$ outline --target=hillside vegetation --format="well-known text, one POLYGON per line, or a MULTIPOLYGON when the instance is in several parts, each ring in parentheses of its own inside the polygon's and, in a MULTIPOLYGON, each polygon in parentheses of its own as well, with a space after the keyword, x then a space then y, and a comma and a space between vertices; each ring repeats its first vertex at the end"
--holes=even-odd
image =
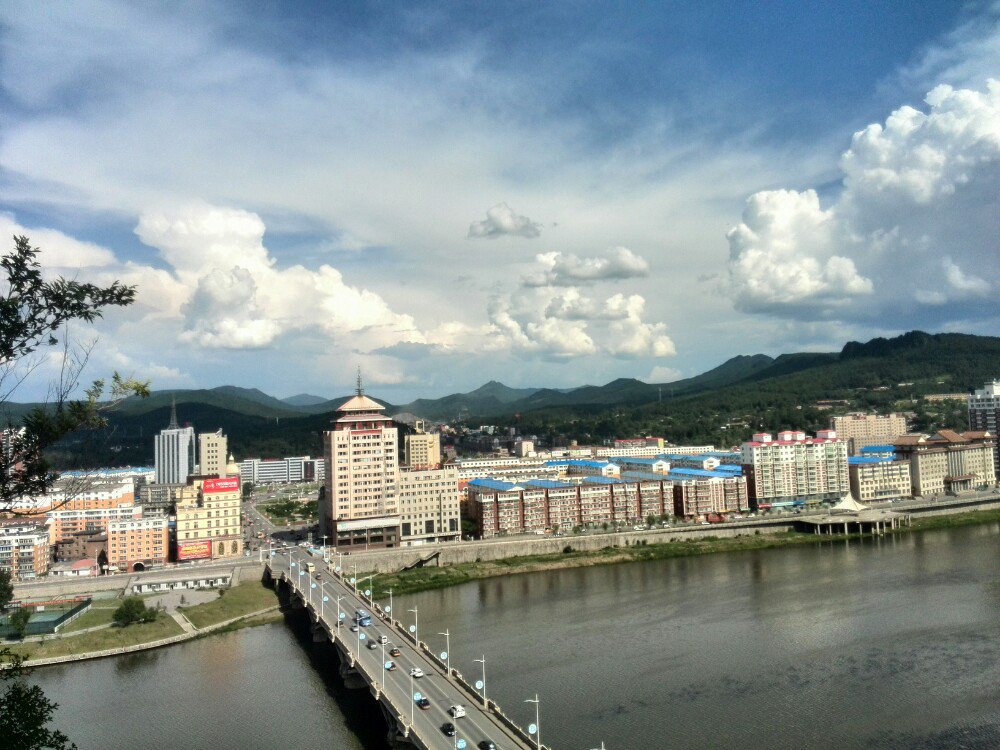
MULTIPOLYGON (((619 379, 602 386, 586 386, 574 389, 510 388, 494 380, 471 392, 387 407, 388 413, 410 412, 427 419, 454 422, 460 415, 467 424, 517 425, 523 434, 539 436, 558 443, 570 439, 585 441, 648 434, 661 435, 675 442, 735 445, 757 429, 803 428, 810 431, 827 426, 830 414, 855 409, 901 410, 915 413, 914 429, 965 428, 966 414, 963 402, 929 403, 921 397, 934 392, 966 392, 1000 376, 1000 338, 957 334, 929 334, 916 331, 891 339, 849 343, 838 353, 790 353, 774 358, 761 354, 735 357, 700 376, 665 384, 649 384, 633 379, 619 379), (830 411, 816 408, 817 400, 844 400, 850 405, 830 411)), ((151 463, 154 435, 169 423, 171 397, 176 397, 179 422, 193 424, 199 432, 223 428, 236 458, 322 454, 322 433, 332 422, 333 411, 347 396, 318 403, 289 404, 255 390, 226 386, 212 389, 156 393, 144 402, 129 402, 110 414, 108 428, 98 433, 84 433, 62 443, 50 456, 59 468, 151 463)), ((11 414, 24 407, 13 404, 11 414)))

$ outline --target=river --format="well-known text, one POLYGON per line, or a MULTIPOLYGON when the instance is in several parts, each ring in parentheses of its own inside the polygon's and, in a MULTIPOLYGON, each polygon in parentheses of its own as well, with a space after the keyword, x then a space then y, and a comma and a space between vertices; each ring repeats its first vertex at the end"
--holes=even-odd
MULTIPOLYGON (((983 748, 1000 748, 1000 523, 858 541, 516 575, 395 599, 397 614, 409 622, 416 607, 421 638, 443 651, 445 629, 451 633, 452 664, 474 679, 482 677, 476 658, 486 655, 487 693, 524 725, 534 718, 534 706, 523 701, 539 694, 542 741, 560 750, 658 748, 983 748)), ((83 750, 125 747, 157 749, 332 748, 373 750, 384 747, 382 722, 365 693, 346 691, 328 664, 330 650, 316 650, 301 629, 275 624, 216 636, 154 652, 35 671, 35 679, 60 706, 55 721, 83 750)))

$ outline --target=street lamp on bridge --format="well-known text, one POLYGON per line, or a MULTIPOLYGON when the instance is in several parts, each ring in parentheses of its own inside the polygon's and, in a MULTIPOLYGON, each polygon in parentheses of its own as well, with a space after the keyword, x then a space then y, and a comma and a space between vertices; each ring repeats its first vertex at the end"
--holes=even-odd
POLYGON ((484 709, 488 710, 488 705, 486 687, 486 682, 485 655, 480 659, 474 659, 474 661, 482 664, 482 676, 481 687, 484 709))
POLYGON ((418 609, 416 606, 408 611, 414 613, 414 624, 411 628, 412 633, 413 632, 416 644, 419 646, 418 616, 418 609))
POLYGON ((450 679, 451 674, 450 669, 450 634, 448 630, 444 631, 437 634, 442 635, 446 637, 446 649, 442 657, 446 660, 447 670, 447 675, 450 679))
POLYGON ((535 724, 528 727, 529 734, 535 734, 536 742, 536 749, 541 750, 540 731, 540 726, 539 707, 540 703, 538 695, 537 693, 534 699, 525 699, 525 702, 534 703, 536 707, 536 720, 535 724))

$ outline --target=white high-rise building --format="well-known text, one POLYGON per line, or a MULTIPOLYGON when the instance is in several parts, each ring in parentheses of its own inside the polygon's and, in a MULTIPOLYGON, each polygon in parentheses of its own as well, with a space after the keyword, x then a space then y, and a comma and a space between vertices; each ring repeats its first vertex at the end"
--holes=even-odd
POLYGON ((340 406, 332 430, 324 432, 324 455, 326 472, 323 497, 320 506, 320 534, 327 536, 327 543, 341 549, 397 547, 400 541, 398 431, 391 418, 384 414, 385 407, 364 394, 359 373, 356 395, 340 406))
POLYGON ((755 434, 752 440, 742 445, 741 454, 752 507, 765 508, 828 501, 840 501, 850 490, 846 443, 838 439, 835 431, 819 430, 814 439, 799 431, 784 431, 779 433, 776 440, 768 433, 755 434))
MULTIPOLYGON (((1000 433, 1000 380, 995 380, 991 383, 986 383, 982 389, 978 389, 968 398, 969 426, 971 431, 988 433, 995 439, 1000 433)), ((994 467, 996 476, 1000 478, 1000 447, 994 446, 994 467)))
POLYGON ((179 427, 176 414, 176 404, 172 403, 170 424, 155 437, 155 464, 156 484, 184 484, 194 469, 196 442, 194 428, 189 426, 179 427))

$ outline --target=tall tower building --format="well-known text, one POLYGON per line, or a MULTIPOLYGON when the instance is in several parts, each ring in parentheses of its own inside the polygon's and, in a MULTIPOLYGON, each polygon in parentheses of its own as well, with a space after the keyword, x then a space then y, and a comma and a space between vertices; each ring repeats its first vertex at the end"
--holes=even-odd
MULTIPOLYGON (((994 380, 969 396, 968 402, 970 431, 987 432, 995 438, 1000 434, 1000 380, 994 380)), ((994 463, 996 475, 1000 478, 1000 446, 994 445, 994 463)))
POLYGON ((320 506, 320 535, 326 535, 328 544, 345 549, 395 547, 399 545, 400 522, 398 493, 399 477, 398 454, 398 431, 389 417, 384 414, 385 407, 364 394, 359 370, 356 395, 339 407, 332 430, 324 432, 324 452, 326 471, 323 497, 320 506))
POLYGON ((227 473, 227 438, 220 427, 215 433, 199 433, 198 441, 199 474, 206 476, 226 477, 227 473))
POLYGON ((176 404, 173 400, 169 425, 155 437, 155 462, 156 484, 184 484, 194 468, 195 460, 195 435, 193 427, 179 427, 176 412, 176 404))

